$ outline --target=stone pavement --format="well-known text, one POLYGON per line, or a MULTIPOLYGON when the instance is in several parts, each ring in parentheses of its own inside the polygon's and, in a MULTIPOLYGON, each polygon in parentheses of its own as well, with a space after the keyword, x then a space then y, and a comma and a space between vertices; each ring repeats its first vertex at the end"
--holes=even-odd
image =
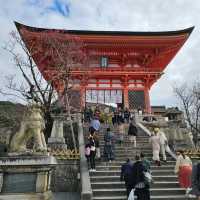
POLYGON ((53 200, 80 200, 80 195, 77 193, 70 192, 72 193, 68 192, 60 192, 56 193, 53 193, 53 200))

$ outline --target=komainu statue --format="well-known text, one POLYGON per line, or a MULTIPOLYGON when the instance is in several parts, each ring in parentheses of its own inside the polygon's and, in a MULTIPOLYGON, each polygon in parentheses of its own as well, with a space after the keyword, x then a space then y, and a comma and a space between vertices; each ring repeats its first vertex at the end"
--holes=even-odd
POLYGON ((42 117, 40 108, 36 105, 31 105, 30 107, 29 105, 27 112, 25 113, 21 122, 19 130, 15 133, 11 139, 10 144, 9 152, 16 153, 36 152, 47 152, 47 146, 45 140, 45 138, 43 132, 44 126, 44 122, 43 117, 42 117), (27 149, 27 144, 32 138, 33 142, 32 149, 27 149))

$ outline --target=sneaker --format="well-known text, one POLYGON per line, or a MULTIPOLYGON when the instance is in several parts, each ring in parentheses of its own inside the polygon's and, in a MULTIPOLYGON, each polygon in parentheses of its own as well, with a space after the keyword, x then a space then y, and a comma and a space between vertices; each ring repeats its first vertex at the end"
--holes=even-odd
POLYGON ((89 172, 93 172, 93 169, 90 169, 89 172))
POLYGON ((93 172, 96 172, 96 169, 93 169, 93 172))
POLYGON ((110 163, 113 161, 109 160, 109 164, 110 163))

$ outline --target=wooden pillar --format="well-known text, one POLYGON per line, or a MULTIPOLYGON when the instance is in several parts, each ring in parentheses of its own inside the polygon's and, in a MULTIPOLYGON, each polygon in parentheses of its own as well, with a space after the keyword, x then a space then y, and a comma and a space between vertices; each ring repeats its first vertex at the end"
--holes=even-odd
POLYGON ((124 108, 129 108, 128 93, 128 77, 127 74, 124 78, 124 82, 123 87, 124 85, 123 94, 124 104, 124 108))
POLYGON ((86 81, 85 77, 82 76, 81 78, 80 85, 80 107, 82 111, 82 108, 84 108, 86 103, 86 91, 87 79, 86 81))
POLYGON ((124 86, 123 94, 124 102, 124 108, 129 108, 128 94, 128 86, 124 86))
POLYGON ((80 88, 80 103, 81 111, 83 107, 84 109, 85 106, 85 102, 86 104, 85 99, 86 88, 85 85, 81 85, 80 88))
POLYGON ((151 108, 150 101, 149 90, 147 86, 144 91, 145 97, 145 109, 148 114, 152 113, 151 112, 151 108))

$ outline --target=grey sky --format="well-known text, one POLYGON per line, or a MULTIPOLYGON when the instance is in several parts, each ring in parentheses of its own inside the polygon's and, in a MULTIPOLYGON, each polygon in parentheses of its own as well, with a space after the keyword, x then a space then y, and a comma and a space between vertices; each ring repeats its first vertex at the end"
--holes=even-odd
MULTIPOLYGON (((13 22, 14 20, 31 26, 51 28, 72 29, 99 30, 144 31, 166 31, 183 29, 192 26, 196 26, 189 39, 173 60, 167 67, 164 74, 159 81, 155 83, 150 92, 152 105, 163 105, 172 106, 177 102, 172 90, 172 84, 179 83, 188 82, 189 84, 193 81, 199 78, 200 70, 200 58, 199 54, 200 38, 200 1, 198 0, 151 0, 153 1, 145 0, 105 0, 49 0, 0 0, 0 25, 1 29, 0 34, 0 41, 1 47, 9 38, 9 32, 15 29, 13 22)), ((7 52, 0 48, 0 84, 3 85, 3 77, 10 73, 14 73, 18 74, 12 64, 12 61, 7 52)), ((5 97, 0 96, 0 100, 5 100, 5 97)))

